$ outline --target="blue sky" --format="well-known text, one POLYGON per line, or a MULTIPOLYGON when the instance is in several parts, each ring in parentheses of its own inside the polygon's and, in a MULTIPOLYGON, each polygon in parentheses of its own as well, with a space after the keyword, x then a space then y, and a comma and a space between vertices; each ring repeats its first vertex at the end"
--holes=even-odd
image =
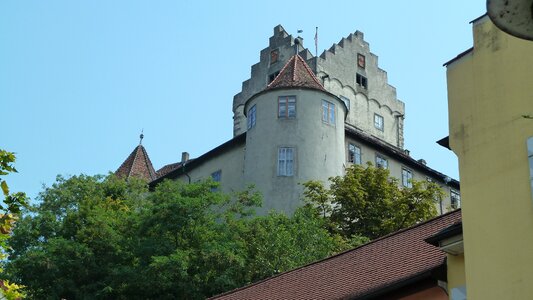
POLYGON ((24 1, 0 1, 0 95, 1 129, 0 148, 16 152, 18 173, 6 178, 13 191, 24 191, 34 198, 44 185, 52 185, 56 175, 103 174, 116 169, 138 143, 141 128, 146 136, 143 142, 156 169, 180 160, 183 150, 196 157, 232 138, 232 100, 250 74, 250 66, 259 60, 259 51, 267 46, 274 26, 280 24, 295 37, 299 28, 305 44, 314 54, 314 30, 319 27, 319 53, 357 30, 363 31, 372 51, 379 56, 379 66, 387 71, 390 84, 396 87, 398 98, 406 103, 405 145, 415 159, 425 158, 429 166, 458 179, 457 158, 434 142, 448 134, 446 75, 442 64, 473 45, 470 21, 485 13, 485 0, 411 1, 333 1, 330 5, 323 1, 294 2, 290 1, 102 1, 24 1))

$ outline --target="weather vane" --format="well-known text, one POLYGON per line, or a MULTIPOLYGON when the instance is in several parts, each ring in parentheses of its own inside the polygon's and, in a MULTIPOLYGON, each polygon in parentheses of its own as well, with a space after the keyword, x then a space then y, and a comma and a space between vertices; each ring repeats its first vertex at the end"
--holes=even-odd
POLYGON ((142 145, 142 141, 144 137, 143 130, 142 128, 140 136, 140 140, 139 145, 142 145))

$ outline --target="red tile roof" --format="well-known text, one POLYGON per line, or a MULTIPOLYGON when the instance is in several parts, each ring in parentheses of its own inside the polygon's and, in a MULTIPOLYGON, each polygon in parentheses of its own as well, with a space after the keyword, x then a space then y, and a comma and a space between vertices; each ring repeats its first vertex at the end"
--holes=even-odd
POLYGON ((461 211, 457 210, 428 221, 375 240, 371 242, 351 250, 311 264, 211 298, 213 299, 355 299, 373 294, 387 287, 409 280, 445 264, 446 255, 436 247, 425 242, 424 239, 455 223, 461 219, 461 211))
POLYGON ((300 87, 311 88, 321 90, 325 90, 321 83, 316 77, 313 72, 302 57, 298 55, 294 55, 285 65, 280 71, 277 77, 267 86, 265 90, 275 89, 279 88, 296 87, 300 87))
POLYGON ((128 157, 117 170, 115 173, 118 176, 122 178, 138 177, 146 180, 149 182, 156 179, 157 177, 156 173, 150 160, 147 152, 142 145, 138 145, 132 152, 128 157))

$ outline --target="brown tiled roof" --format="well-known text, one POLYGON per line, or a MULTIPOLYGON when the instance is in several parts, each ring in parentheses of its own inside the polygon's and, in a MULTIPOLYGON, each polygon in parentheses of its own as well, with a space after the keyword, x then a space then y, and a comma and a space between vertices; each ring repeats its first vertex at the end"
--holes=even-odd
MULTIPOLYGON (((158 178, 164 176, 177 169, 181 167, 182 167, 183 163, 181 162, 176 162, 178 163, 174 163, 168 164, 156 171, 158 178)), ((189 162, 193 161, 191 160, 187 161, 189 162)))
POLYGON ((264 280, 254 284, 213 297, 213 299, 354 299, 376 294, 387 287, 394 286, 401 286, 401 282, 408 282, 413 279, 444 264, 446 255, 436 247, 425 242, 424 239, 433 235, 455 223, 461 219, 461 210, 456 210, 428 221, 394 233, 351 250, 314 263, 264 280))
POLYGON ((298 87, 311 88, 320 90, 324 91, 325 89, 309 67, 303 58, 299 55, 294 55, 285 65, 280 71, 277 77, 267 86, 265 90, 275 89, 280 88, 287 88, 298 87))
POLYGON ((150 160, 147 152, 142 145, 138 145, 121 165, 114 174, 122 178, 138 177, 146 180, 149 182, 155 180, 157 177, 156 173, 150 160))

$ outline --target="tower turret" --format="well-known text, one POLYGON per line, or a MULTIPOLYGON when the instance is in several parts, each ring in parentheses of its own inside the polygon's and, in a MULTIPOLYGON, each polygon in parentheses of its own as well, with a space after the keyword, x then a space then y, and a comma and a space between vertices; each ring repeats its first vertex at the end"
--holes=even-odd
POLYGON ((264 210, 274 209, 292 213, 301 203, 303 187, 297 184, 310 180, 321 180, 326 182, 329 176, 342 174, 344 161, 344 125, 347 109, 344 102, 338 97, 326 91, 301 56, 295 54, 285 65, 275 79, 262 91, 251 97, 244 105, 244 111, 247 118, 247 127, 244 174, 247 181, 256 185, 266 200, 264 210))

